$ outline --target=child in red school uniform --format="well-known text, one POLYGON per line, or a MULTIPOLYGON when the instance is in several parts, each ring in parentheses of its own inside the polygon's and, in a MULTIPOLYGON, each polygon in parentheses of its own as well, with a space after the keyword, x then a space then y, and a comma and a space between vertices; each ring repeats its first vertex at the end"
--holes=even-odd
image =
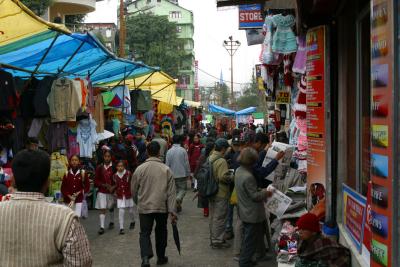
POLYGON ((104 234, 105 222, 105 217, 108 208, 110 215, 110 220, 109 229, 112 229, 114 226, 114 209, 115 201, 114 197, 115 185, 113 178, 114 173, 115 173, 113 164, 112 163, 112 155, 110 150, 106 150, 103 155, 103 163, 97 166, 95 176, 95 185, 98 189, 98 192, 96 201, 95 208, 100 210, 100 230, 97 232, 101 235, 104 234))
POLYGON ((132 194, 131 189, 131 173, 126 169, 125 162, 121 160, 116 165, 118 171, 114 174, 113 179, 116 187, 117 205, 119 212, 119 216, 120 234, 123 235, 124 233, 124 219, 125 211, 128 210, 131 217, 130 229, 133 230, 135 227, 135 219, 137 218, 136 214, 136 207, 134 203, 132 194))
POLYGON ((69 167, 70 165, 68 172, 64 176, 62 181, 61 190, 65 204, 69 205, 70 207, 75 209, 75 213, 78 217, 82 217, 82 204, 86 193, 88 193, 90 189, 90 182, 84 170, 80 168, 80 160, 77 155, 73 155, 70 159, 69 167))

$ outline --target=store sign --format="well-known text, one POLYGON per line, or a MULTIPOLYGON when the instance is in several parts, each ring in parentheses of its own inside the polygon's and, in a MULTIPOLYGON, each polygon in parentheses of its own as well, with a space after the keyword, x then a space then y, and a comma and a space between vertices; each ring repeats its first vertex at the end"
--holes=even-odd
MULTIPOLYGON (((307 97, 306 101, 307 107, 307 136, 308 140, 307 159, 307 178, 308 194, 314 194, 310 188, 319 188, 319 192, 325 192, 327 175, 326 165, 327 149, 326 121, 325 114, 325 98, 326 84, 329 78, 326 72, 326 58, 327 54, 326 47, 326 26, 320 26, 309 30, 306 35, 307 53, 307 64, 306 68, 307 74, 307 97)), ((308 203, 308 208, 312 208, 318 202, 308 203)), ((313 195, 308 199, 316 199, 313 195)))
POLYGON ((291 101, 290 92, 277 92, 276 100, 276 104, 290 104, 291 101))
POLYGON ((239 29, 258 28, 262 28, 264 23, 264 20, 262 15, 261 4, 253 4, 249 5, 240 5, 239 8, 239 29))
POLYGON ((357 249, 361 254, 363 241, 365 223, 366 221, 367 199, 349 187, 343 184, 343 194, 344 212, 343 219, 346 231, 347 231, 357 249))

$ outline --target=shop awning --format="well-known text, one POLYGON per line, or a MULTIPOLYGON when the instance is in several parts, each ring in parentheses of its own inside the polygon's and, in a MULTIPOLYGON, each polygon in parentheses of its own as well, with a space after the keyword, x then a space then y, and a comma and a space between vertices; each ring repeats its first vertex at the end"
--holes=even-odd
POLYGON ((224 114, 225 115, 231 115, 231 116, 235 115, 235 111, 222 107, 212 104, 209 104, 208 108, 209 112, 216 113, 224 114))
POLYGON ((256 110, 256 108, 254 107, 250 107, 239 111, 234 114, 237 115, 252 115, 252 112, 253 114, 256 110))
POLYGON ((71 34, 63 26, 49 23, 37 17, 33 13, 17 0, 0 0, 0 63, 1 67, 9 69, 14 76, 27 77, 33 75, 39 78, 46 75, 74 77, 85 77, 89 75, 93 83, 103 83, 118 82, 125 78, 137 77, 158 71, 158 68, 153 68, 140 63, 117 58, 112 54, 93 36, 89 34, 71 34))
MULTIPOLYGON (((178 82, 167 74, 161 71, 156 71, 151 73, 138 77, 125 80, 125 85, 126 85, 132 90, 138 89, 145 90, 150 90, 152 93, 152 98, 156 100, 178 106, 180 105, 182 101, 179 102, 176 95, 176 83, 178 82)), ((117 85, 123 85, 124 83, 123 81, 118 82, 103 84, 98 85, 105 86, 109 86, 113 87, 117 85)))
POLYGON ((56 34, 56 31, 63 33, 69 34, 70 32, 64 25, 56 24, 48 22, 37 16, 20 2, 16 0, 0 0, 0 47, 13 42, 27 39, 34 36, 38 39, 49 34, 56 34))

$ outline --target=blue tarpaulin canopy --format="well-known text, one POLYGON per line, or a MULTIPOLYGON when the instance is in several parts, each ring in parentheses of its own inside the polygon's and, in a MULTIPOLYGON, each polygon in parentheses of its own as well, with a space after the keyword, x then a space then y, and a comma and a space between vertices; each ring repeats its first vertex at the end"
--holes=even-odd
POLYGON ((252 113, 256 112, 256 107, 250 107, 239 111, 234 114, 236 115, 252 115, 252 113))
POLYGON ((222 107, 221 107, 213 104, 209 104, 208 108, 209 112, 225 114, 226 115, 231 115, 231 116, 235 115, 235 111, 222 107))
POLYGON ((106 49, 95 37, 90 34, 66 34, 54 31, 48 31, 39 36, 31 36, 26 39, 0 46, 0 64, 6 67, 10 67, 10 70, 14 76, 25 76, 33 74, 38 77, 46 75, 60 75, 74 77, 85 77, 89 75, 93 83, 96 84, 120 81, 126 78, 138 77, 159 70, 139 63, 117 58, 106 49))

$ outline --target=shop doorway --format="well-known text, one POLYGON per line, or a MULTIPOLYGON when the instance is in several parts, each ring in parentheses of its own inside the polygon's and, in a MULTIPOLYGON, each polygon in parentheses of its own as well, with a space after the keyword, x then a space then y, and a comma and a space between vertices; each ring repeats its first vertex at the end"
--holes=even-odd
POLYGON ((371 159, 371 122, 370 124, 371 116, 371 45, 370 10, 370 6, 367 4, 357 18, 357 83, 356 89, 357 93, 357 107, 356 130, 356 154, 357 158, 356 163, 356 175, 357 179, 356 186, 357 191, 366 197, 368 189, 368 183, 371 179, 370 171, 371 159))

